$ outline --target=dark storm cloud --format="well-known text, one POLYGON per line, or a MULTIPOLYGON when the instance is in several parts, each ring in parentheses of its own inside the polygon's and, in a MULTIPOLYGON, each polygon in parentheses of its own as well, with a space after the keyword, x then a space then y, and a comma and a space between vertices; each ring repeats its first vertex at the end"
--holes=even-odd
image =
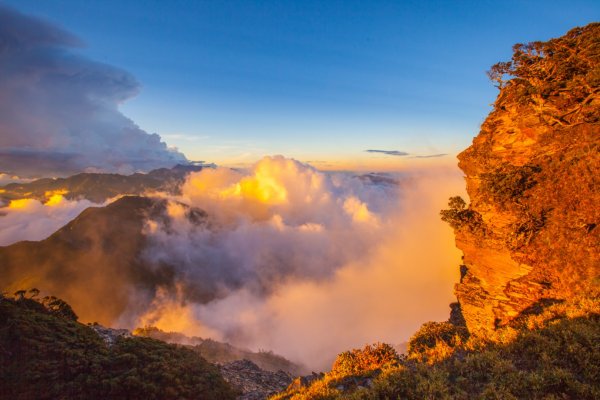
POLYGON ((158 135, 145 132, 118 110, 118 105, 139 93, 139 83, 126 71, 82 57, 73 50, 82 44, 77 37, 49 23, 0 5, 0 172, 25 176, 44 175, 63 175, 86 170, 129 173, 134 171, 174 165, 186 161, 184 155, 167 147, 158 135))
POLYGON ((412 158, 435 158, 442 157, 448 155, 445 153, 439 153, 441 154, 425 155, 421 155, 415 156, 412 158))
POLYGON ((385 150, 371 149, 367 149, 369 150, 365 150, 365 152, 374 153, 380 153, 388 155, 397 156, 407 156, 410 154, 408 153, 403 151, 393 150, 385 150))

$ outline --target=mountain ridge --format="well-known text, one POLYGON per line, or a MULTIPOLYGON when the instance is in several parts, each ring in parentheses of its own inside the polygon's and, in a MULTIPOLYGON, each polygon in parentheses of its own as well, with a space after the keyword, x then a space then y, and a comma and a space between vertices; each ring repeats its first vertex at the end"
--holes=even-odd
POLYGON ((47 238, 38 242, 24 241, 0 248, 0 287, 10 292, 22 288, 24 280, 28 287, 42 287, 50 293, 56 293, 70 303, 76 305, 78 314, 89 322, 96 321, 108 324, 125 311, 129 294, 124 286, 115 285, 119 280, 130 279, 139 283, 146 282, 150 288, 159 275, 162 281, 170 273, 165 270, 146 268, 138 256, 146 244, 143 229, 147 218, 166 224, 165 213, 166 201, 136 196, 125 196, 104 207, 89 207, 73 220, 47 238), (111 302, 105 302, 99 308, 99 302, 109 295, 111 302))
POLYGON ((95 203, 101 203, 120 195, 140 195, 150 191, 161 191, 171 193, 177 193, 187 174, 200 171, 207 166, 193 165, 177 165, 172 168, 162 168, 153 170, 147 173, 136 173, 129 175, 125 175, 110 173, 81 173, 64 178, 44 178, 25 183, 10 183, 0 187, 0 202, 7 203, 14 199, 31 198, 44 202, 48 200, 49 194, 60 193, 69 200, 87 199, 95 203))

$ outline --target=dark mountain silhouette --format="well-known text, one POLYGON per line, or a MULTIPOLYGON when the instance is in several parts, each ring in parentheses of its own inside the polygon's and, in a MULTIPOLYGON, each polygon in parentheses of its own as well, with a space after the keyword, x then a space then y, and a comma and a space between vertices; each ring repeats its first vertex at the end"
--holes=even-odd
POLYGON ((79 216, 46 239, 38 242, 24 241, 5 247, 0 247, 0 287, 9 292, 25 287, 41 287, 50 293, 55 293, 70 303, 75 304, 77 313, 87 322, 98 321, 104 324, 109 324, 122 314, 130 300, 129 284, 151 289, 155 282, 169 283, 169 269, 150 268, 139 260, 139 255, 145 244, 143 230, 145 221, 149 219, 161 224, 169 223, 165 213, 166 201, 136 196, 126 196, 105 207, 91 207, 83 211, 79 216))
POLYGON ((86 199, 99 204, 118 195, 139 195, 153 191, 162 191, 172 193, 176 193, 188 173, 202 170, 203 166, 189 165, 178 165, 170 169, 164 168, 153 170, 146 174, 138 173, 127 175, 96 173, 82 173, 65 178, 45 178, 26 183, 12 183, 1 187, 0 196, 0 202, 6 203, 14 199, 33 198, 44 202, 48 198, 48 193, 64 191, 64 197, 68 199, 86 199))

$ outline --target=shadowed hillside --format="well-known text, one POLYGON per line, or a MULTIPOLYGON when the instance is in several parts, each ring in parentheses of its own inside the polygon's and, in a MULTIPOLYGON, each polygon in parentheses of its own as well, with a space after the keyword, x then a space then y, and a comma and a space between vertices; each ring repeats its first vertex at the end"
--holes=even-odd
POLYGON ((193 351, 147 338, 118 338, 111 344, 107 343, 90 327, 78 323, 69 306, 63 302, 57 307, 57 300, 39 302, 25 297, 13 300, 2 297, 0 301, 0 399, 98 399, 102 398, 137 399, 234 399, 236 394, 220 375, 218 368, 210 364, 193 351))
POLYGON ((168 271, 147 269, 137 258, 144 246, 145 238, 142 231, 146 218, 164 222, 165 202, 143 197, 124 197, 105 207, 92 207, 85 210, 75 219, 43 241, 35 242, 24 241, 5 247, 0 247, 0 287, 9 293, 24 287, 42 287, 50 293, 55 293, 70 303, 76 305, 77 313, 86 321, 98 321, 104 324, 110 323, 124 311, 128 301, 129 292, 124 284, 119 286, 119 282, 136 282, 152 288, 152 281, 168 275, 168 271), (101 301, 109 296, 111 301, 101 301))

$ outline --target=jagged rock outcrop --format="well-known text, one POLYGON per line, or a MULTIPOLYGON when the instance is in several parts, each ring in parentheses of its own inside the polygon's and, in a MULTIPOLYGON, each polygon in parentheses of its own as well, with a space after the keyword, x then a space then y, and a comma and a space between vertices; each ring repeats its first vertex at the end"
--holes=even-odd
POLYGON ((442 217, 455 228, 457 245, 464 253, 460 282, 456 287, 456 294, 464 320, 470 332, 489 332, 543 303, 558 302, 580 292, 598 290, 600 277, 600 148, 600 24, 596 23, 574 29, 561 38, 515 46, 512 61, 495 65, 489 73, 500 89, 494 108, 483 124, 472 145, 459 155, 459 165, 466 175, 467 189, 471 202, 468 207, 457 198, 452 199, 449 210, 442 211, 442 217))

